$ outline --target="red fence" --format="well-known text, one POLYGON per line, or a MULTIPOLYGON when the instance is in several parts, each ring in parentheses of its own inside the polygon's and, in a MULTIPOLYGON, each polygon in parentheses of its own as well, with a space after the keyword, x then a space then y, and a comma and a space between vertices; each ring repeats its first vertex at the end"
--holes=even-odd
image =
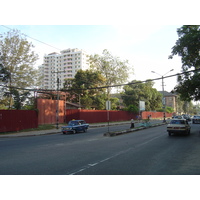
POLYGON ((0 132, 4 132, 17 131, 24 129, 37 128, 38 126, 38 119, 37 112, 32 110, 0 110, 0 132))
MULTIPOLYGON (((157 119, 162 118, 164 117, 164 113, 162 112, 157 112, 145 111, 143 112, 142 113, 142 119, 147 119, 149 114, 150 116, 151 114, 151 118, 153 119, 157 119)), ((173 114, 174 113, 165 113, 165 117, 167 118, 171 118, 173 114)))
MULTIPOLYGON (((39 112, 38 115, 38 124, 55 124, 57 122, 56 119, 56 118, 57 100, 41 99, 37 99, 37 108, 39 112)), ((58 102, 59 123, 64 123, 65 115, 65 108, 64 101, 60 100, 58 102)))
MULTIPOLYGON (((66 120, 67 122, 73 119, 83 119, 87 122, 90 123, 107 122, 108 120, 108 112, 105 110, 84 110, 72 109, 68 109, 70 110, 66 110, 66 120)), ((137 115, 130 112, 122 111, 109 111, 109 121, 122 121, 131 120, 133 117, 135 120, 136 116, 137 115)))
MULTIPOLYGON (((7 132, 23 130, 24 129, 37 128, 39 124, 45 124, 56 123, 56 108, 55 101, 49 100, 45 100, 45 102, 41 101, 39 105, 39 117, 37 112, 32 110, 0 110, 0 132, 7 132), (40 115, 40 120, 39 118, 40 115)), ((66 122, 67 122, 73 119, 83 119, 89 123, 108 122, 108 112, 105 110, 89 110, 67 109, 66 112, 66 122)), ((137 115, 130 112, 122 111, 109 111, 109 121, 127 121, 132 119, 136 119, 137 115)), ((142 112, 142 119, 147 119, 150 114, 152 119, 159 118, 163 118, 163 112, 149 112, 146 111, 142 112)), ((65 114, 64 111, 64 103, 59 102, 59 123, 64 123, 65 114)), ((171 118, 173 114, 166 113, 166 118, 171 118)))
MULTIPOLYGON (((68 109, 70 110, 66 110, 66 120, 67 122, 73 119, 83 119, 87 122, 90 123, 107 122, 108 120, 108 112, 105 110, 84 110, 72 109, 68 109)), ((135 119, 137 118, 137 114, 125 111, 109 111, 109 121, 127 121, 133 119, 131 118, 135 119)), ((163 118, 163 112, 149 112, 145 111, 140 115, 142 115, 142 119, 147 119, 149 114, 150 115, 152 119, 156 119, 163 118)), ((171 117, 172 117, 172 114, 166 113, 166 118, 171 117)))

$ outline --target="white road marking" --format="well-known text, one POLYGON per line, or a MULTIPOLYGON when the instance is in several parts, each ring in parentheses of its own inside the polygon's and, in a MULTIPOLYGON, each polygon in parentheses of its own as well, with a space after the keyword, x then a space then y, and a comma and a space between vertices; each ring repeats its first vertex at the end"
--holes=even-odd
POLYGON ((152 141, 164 136, 165 135, 160 135, 158 136, 153 138, 147 141, 133 147, 126 149, 128 150, 121 151, 111 156, 97 162, 92 164, 88 164, 88 165, 82 168, 81 169, 70 174, 68 175, 74 175, 79 173, 80 172, 90 168, 99 164, 107 161, 118 156, 126 153, 130 151, 131 151, 131 150, 144 145, 150 143, 148 142, 152 142, 152 141))
POLYGON ((133 149, 134 148, 129 148, 129 149, 119 152, 115 154, 114 155, 99 161, 100 162, 92 163, 94 164, 89 164, 83 168, 77 171, 70 174, 68 175, 74 175, 78 173, 87 169, 89 169, 89 168, 104 162, 118 156, 119 155, 123 154, 133 149))

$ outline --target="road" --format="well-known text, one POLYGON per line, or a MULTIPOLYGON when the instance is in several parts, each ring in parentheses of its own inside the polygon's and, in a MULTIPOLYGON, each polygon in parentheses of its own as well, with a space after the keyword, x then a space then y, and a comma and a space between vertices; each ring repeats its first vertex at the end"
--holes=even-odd
MULTIPOLYGON (((180 175, 190 174, 195 175, 200 174, 200 161, 199 157, 200 153, 200 134, 199 136, 200 125, 192 123, 191 136, 173 136, 169 137, 166 131, 166 125, 147 129, 118 136, 112 137, 106 137, 102 135, 107 131, 107 127, 89 129, 87 133, 70 134, 64 135, 60 133, 51 135, 17 138, 0 138, 0 175, 7 175, 180 175)), ((121 130, 129 128, 129 125, 110 126, 110 131, 115 130, 121 130)))

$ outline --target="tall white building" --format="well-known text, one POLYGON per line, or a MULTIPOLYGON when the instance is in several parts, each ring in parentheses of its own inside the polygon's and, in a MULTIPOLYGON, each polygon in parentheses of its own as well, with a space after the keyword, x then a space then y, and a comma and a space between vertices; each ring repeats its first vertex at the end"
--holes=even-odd
POLYGON ((44 56, 44 60, 42 65, 39 66, 40 73, 42 77, 42 83, 40 88, 43 89, 49 89, 56 90, 57 88, 57 78, 59 78, 59 88, 63 88, 64 79, 70 78, 74 78, 74 77, 76 73, 79 69, 85 70, 89 68, 88 56, 86 52, 82 50, 76 48, 72 49, 68 48, 70 49, 63 50, 59 53, 54 52, 44 56))

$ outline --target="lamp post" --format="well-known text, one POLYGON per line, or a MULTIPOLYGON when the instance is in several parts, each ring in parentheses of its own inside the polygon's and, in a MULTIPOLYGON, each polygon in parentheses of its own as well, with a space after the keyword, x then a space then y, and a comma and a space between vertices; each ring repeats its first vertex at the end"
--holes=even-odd
POLYGON ((52 73, 57 73, 57 97, 56 112, 56 128, 59 129, 58 125, 59 123, 59 82, 58 73, 62 73, 66 71, 52 71, 52 73))
POLYGON ((174 70, 175 69, 171 69, 171 70, 164 74, 164 75, 160 75, 160 74, 154 71, 151 71, 151 72, 159 75, 160 76, 161 76, 162 80, 162 91, 163 95, 162 102, 164 110, 163 121, 164 122, 166 122, 165 118, 166 116, 165 115, 165 111, 166 107, 165 109, 166 104, 164 94, 164 76, 170 72, 174 70))

